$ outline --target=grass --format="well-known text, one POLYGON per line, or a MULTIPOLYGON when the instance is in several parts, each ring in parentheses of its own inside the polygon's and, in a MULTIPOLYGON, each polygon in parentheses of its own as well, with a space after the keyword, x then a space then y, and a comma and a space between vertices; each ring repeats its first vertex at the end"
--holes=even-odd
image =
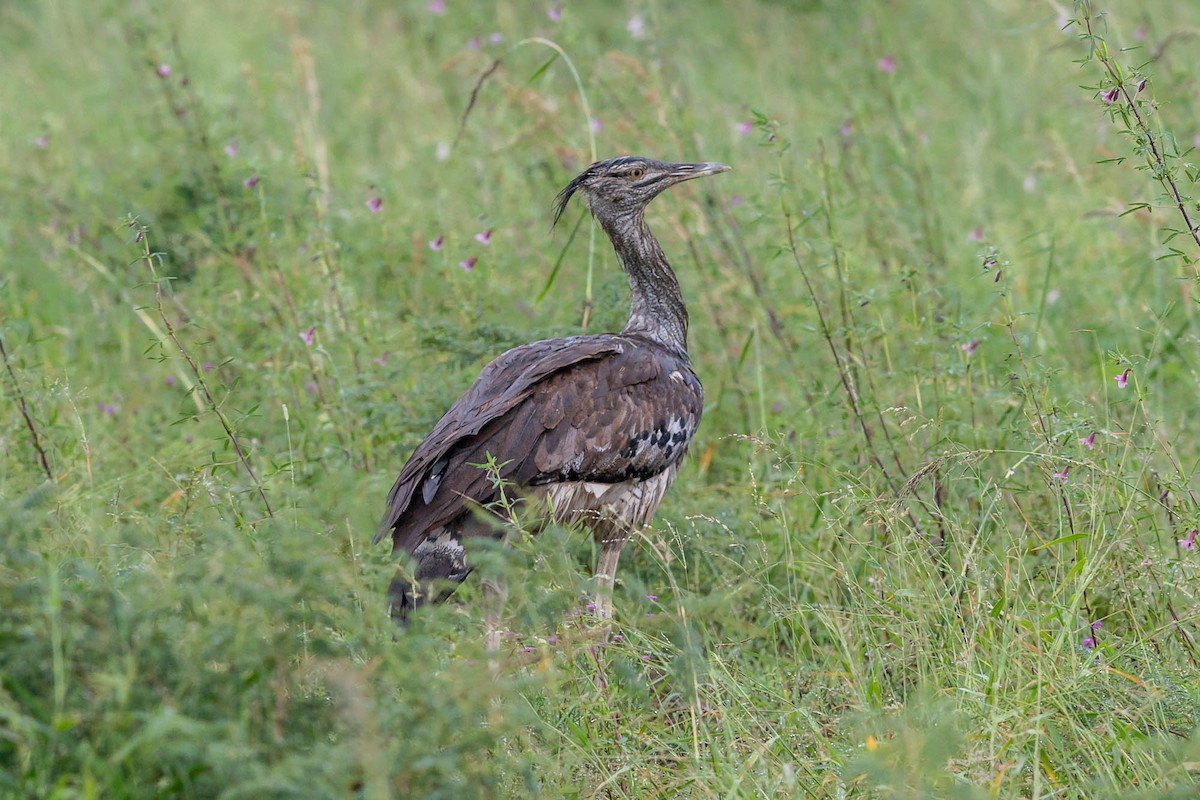
POLYGON ((0 11, 1 87, 0 407, 0 796, 27 797, 1192 797, 1200 754, 1200 657, 1195 644, 1199 554, 1180 545, 1200 523, 1196 244, 1179 211, 1194 215, 1197 10, 1166 0, 1119 3, 1092 23, 1108 47, 1092 58, 1081 9, 1052 4, 751 2, 705 7, 663 2, 566 5, 559 21, 529 5, 324 4, 126 2, 9 2, 0 11), (578 206, 551 232, 553 194, 590 160, 595 151, 726 161, 734 172, 670 192, 649 213, 690 301, 692 353, 709 405, 687 464, 654 523, 623 557, 613 642, 602 648, 582 605, 593 555, 585 535, 556 529, 484 554, 480 572, 508 574, 510 636, 493 675, 484 653, 478 579, 399 633, 385 616, 390 554, 369 544, 390 483, 411 449, 489 357, 538 336, 618 329, 627 310, 623 275, 578 206))

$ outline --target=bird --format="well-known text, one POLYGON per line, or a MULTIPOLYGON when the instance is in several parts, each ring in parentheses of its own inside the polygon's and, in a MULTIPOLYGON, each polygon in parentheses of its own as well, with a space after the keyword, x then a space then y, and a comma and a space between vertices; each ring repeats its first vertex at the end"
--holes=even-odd
MULTIPOLYGON (((542 509, 541 520, 590 529, 599 548, 595 572, 597 616, 608 618, 620 551, 633 533, 648 524, 676 475, 702 416, 703 386, 692 369, 687 348, 688 315, 680 285, 660 245, 647 226, 644 213, 648 203, 670 186, 731 169, 717 162, 669 163, 640 156, 620 156, 590 164, 556 196, 553 225, 557 225, 573 196, 580 195, 609 239, 630 284, 630 312, 622 331, 539 340, 510 349, 491 361, 412 453, 391 488, 374 543, 391 536, 393 556, 406 555, 415 563, 410 577, 400 570, 389 587, 390 614, 402 624, 422 604, 445 600, 472 570, 469 553, 473 539, 502 537, 511 497, 542 509)), ((504 595, 495 583, 483 582, 484 593, 504 595)))

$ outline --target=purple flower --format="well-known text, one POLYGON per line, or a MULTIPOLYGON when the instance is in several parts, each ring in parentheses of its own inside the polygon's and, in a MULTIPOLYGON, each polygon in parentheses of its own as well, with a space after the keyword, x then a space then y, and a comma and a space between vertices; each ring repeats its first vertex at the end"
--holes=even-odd
POLYGON ((1195 542, 1198 531, 1197 529, 1192 529, 1186 537, 1186 538, 1178 540, 1178 544, 1181 548, 1190 552, 1195 550, 1196 546, 1195 542))
POLYGON ((730 199, 730 204, 735 207, 742 205, 744 202, 744 198, 739 194, 733 194, 730 199))
POLYGON ((305 385, 305 389, 307 393, 311 395, 317 393, 318 387, 316 383, 312 381, 308 381, 305 385))
POLYGON ((651 602, 657 602, 659 598, 654 594, 647 594, 646 599, 651 602))
POLYGON ((594 133, 600 131, 602 126, 601 121, 597 118, 589 118, 589 127, 590 131, 594 133))
POLYGON ((99 411, 107 416, 114 416, 117 410, 115 405, 102 402, 96 404, 99 411))
POLYGON ((387 354, 386 354, 379 356, 372 359, 374 363, 381 367, 386 367, 386 358, 387 354))
POLYGON ((1144 28, 1139 27, 1133 32, 1133 36, 1135 40, 1140 41, 1144 40, 1146 34, 1144 28))
POLYGON ((973 339, 968 342, 961 345, 960 348, 969 358, 973 355, 980 343, 980 339, 973 339))
POLYGON ((48 149, 49 139, 47 135, 43 135, 38 137, 35 141, 36 146, 40 149, 44 150, 48 149))
POLYGON ((839 134, 844 138, 849 138, 852 136, 853 130, 852 122, 849 120, 845 120, 839 127, 839 134))
POLYGON ((444 0, 429 0, 427 7, 429 12, 440 15, 446 13, 446 4, 444 0))
POLYGON ((1054 473, 1054 477, 1059 479, 1063 484, 1067 483, 1068 479, 1068 473, 1070 468, 1069 464, 1063 468, 1061 472, 1054 473))
POLYGON ((636 14, 627 21, 626 28, 630 36, 635 39, 642 39, 645 35, 645 24, 644 19, 641 14, 636 14))
POLYGON ((474 255, 464 260, 459 262, 459 266, 467 273, 471 272, 477 262, 477 258, 474 255))
POLYGON ((1083 639, 1081 644, 1084 649, 1089 651, 1093 650, 1096 646, 1096 642, 1094 638, 1089 636, 1089 637, 1083 639))
POLYGON ((1045 299, 1046 305, 1052 305, 1058 302, 1061 297, 1061 292, 1057 289, 1052 289, 1047 292, 1045 299))
POLYGON ((438 235, 437 237, 429 242, 429 248, 434 251, 439 251, 442 249, 444 241, 444 235, 438 235))
POLYGON ((880 58, 877 62, 877 68, 886 74, 894 74, 896 67, 896 62, 894 57, 890 55, 880 58))
POLYGON ((649 655, 641 655, 641 660, 648 662, 652 659, 649 655))
POLYGON ((548 643, 554 645, 552 644, 557 644, 559 640, 557 636, 549 636, 547 640, 548 643))
POLYGON ((561 20, 562 12, 562 5, 560 4, 547 9, 547 15, 548 19, 553 22, 557 22, 561 20))
POLYGON ((593 601, 586 604, 585 608, 587 612, 592 613, 596 611, 596 605, 593 601))
POLYGON ((1147 80, 1144 78, 1138 82, 1137 87, 1137 92, 1140 93, 1144 90, 1147 84, 1147 80))
POLYGON ((481 39, 478 35, 473 37, 468 41, 468 45, 469 49, 476 50, 480 48, 482 43, 481 39))
POLYGON ((1122 389, 1126 388, 1131 370, 1130 368, 1126 368, 1122 373, 1114 378, 1117 384, 1118 388, 1122 389))
POLYGON ((612 638, 613 643, 618 643, 622 641, 624 637, 620 634, 614 634, 612 638))
POLYGON ((648 618, 650 618, 655 617, 655 613, 653 612, 648 612, 644 615, 648 618))
POLYGON ((969 238, 971 241, 978 242, 982 241, 984 237, 983 235, 983 231, 981 227, 975 227, 969 234, 969 238))
POLYGON ((170 66, 164 63, 159 65, 156 69, 156 73, 159 77, 164 79, 170 76, 172 71, 170 66))
POLYGON ((535 647, 529 646, 525 646, 522 648, 523 652, 528 653, 534 652, 535 647))
POLYGON ((493 230, 490 228, 482 232, 475 235, 474 239, 482 245, 487 246, 490 242, 490 238, 493 230))
POLYGON ((201 366, 202 371, 206 372, 210 371, 213 367, 212 362, 204 361, 201 366))
POLYGON ((185 436, 185 443, 190 444, 193 442, 193 435, 189 434, 185 436))
POLYGON ((366 201, 366 205, 372 213, 377 213, 381 210, 382 204, 382 199, 379 197, 372 197, 366 201))
POLYGON ((493 45, 499 45, 503 40, 502 35, 498 32, 494 32, 489 35, 489 43, 493 45))
POLYGON ((259 181, 259 177, 255 174, 248 177, 243 181, 243 186, 246 188, 253 188, 258 185, 259 181))
POLYGON ((236 142, 231 142, 226 144, 224 148, 224 152, 228 157, 232 158, 237 156, 238 152, 238 148, 236 142))
POLYGON ((311 346, 314 340, 315 324, 305 331, 299 332, 299 337, 306 345, 311 346))
POLYGON ((176 382, 176 378, 173 374, 168 374, 165 378, 165 383, 167 387, 173 386, 176 382))
POLYGON ((1090 450, 1094 449, 1095 441, 1097 434, 1093 431, 1090 435, 1079 440, 1081 444, 1085 446, 1090 450))
POLYGON ((744 136, 750 135, 753 130, 753 124, 749 121, 741 121, 735 126, 738 133, 744 136))
POLYGON ((1101 629, 1103 624, 1102 620, 1097 620, 1092 622, 1090 628, 1092 632, 1099 632, 1101 629))
POLYGON ((1118 87, 1114 87, 1108 91, 1101 94, 1101 98, 1105 104, 1110 104, 1116 102, 1119 96, 1119 91, 1118 87))

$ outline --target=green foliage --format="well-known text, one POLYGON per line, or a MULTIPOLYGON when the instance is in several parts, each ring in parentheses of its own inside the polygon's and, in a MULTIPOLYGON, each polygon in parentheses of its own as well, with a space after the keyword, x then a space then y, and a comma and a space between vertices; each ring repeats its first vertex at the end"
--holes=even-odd
POLYGON ((0 797, 1192 797, 1199 754, 1198 552, 1185 546, 1200 523, 1196 286, 1194 58, 1188 48, 1200 11, 1166 0, 1074 9, 995 3, 568 4, 557 21, 527 4, 256 4, 71 1, 0 6, 0 182, 0 343, 0 797), (479 579, 398 631, 386 617, 389 547, 369 544, 391 480, 412 448, 489 357, 524 340, 620 326, 626 297, 612 255, 575 206, 551 231, 552 197, 591 157, 596 152, 726 161, 735 171, 670 192, 648 214, 690 300, 692 356, 706 389, 705 419, 689 460, 654 524, 623 555, 611 631, 587 614, 593 545, 577 531, 517 535, 477 556, 478 573, 508 585, 507 637, 498 656, 485 653, 479 579))

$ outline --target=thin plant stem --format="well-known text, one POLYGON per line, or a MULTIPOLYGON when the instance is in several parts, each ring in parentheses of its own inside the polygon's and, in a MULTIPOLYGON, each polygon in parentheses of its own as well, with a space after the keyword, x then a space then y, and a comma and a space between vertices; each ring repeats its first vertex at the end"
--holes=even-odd
POLYGON ((36 452, 43 471, 48 481, 54 481, 53 474, 48 463, 47 455, 41 443, 38 431, 30 413, 25 397, 4 344, 3 337, 0 334, 0 355, 3 359, 8 374, 12 383, 17 404, 31 438, 33 447, 36 452))
POLYGON ((151 251, 146 227, 134 219, 129 224, 138 231, 136 239, 143 245, 141 259, 145 262, 154 281, 156 310, 168 336, 190 367, 197 387, 203 395, 207 407, 218 419, 227 437, 260 496, 268 516, 274 519, 274 513, 264 488, 258 478, 228 419, 214 397, 200 367, 184 345, 165 311, 163 300, 163 282, 154 263, 161 259, 161 254, 151 251))

